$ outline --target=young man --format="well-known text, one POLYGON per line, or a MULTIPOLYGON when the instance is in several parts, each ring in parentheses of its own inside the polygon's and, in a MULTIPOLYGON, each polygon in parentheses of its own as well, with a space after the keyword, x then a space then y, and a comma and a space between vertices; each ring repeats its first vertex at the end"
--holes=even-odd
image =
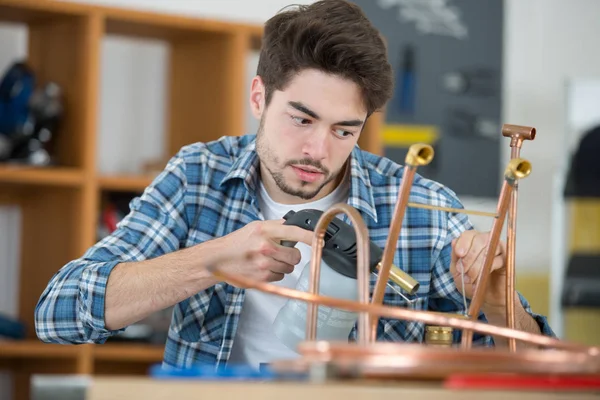
MULTIPOLYGON (((312 232, 283 224, 282 217, 290 210, 313 208, 324 210, 337 202, 346 202, 360 211, 373 241, 383 248, 387 237, 403 169, 390 160, 361 151, 356 145, 367 117, 384 106, 392 92, 392 73, 383 40, 358 7, 342 0, 328 0, 280 13, 267 21, 257 74, 251 84, 250 105, 255 116, 261 120, 257 135, 223 137, 216 142, 192 144, 180 150, 142 196, 131 201, 131 211, 114 233, 91 248, 83 257, 67 264, 52 278, 36 309, 36 331, 42 341, 64 343, 103 342, 110 336, 156 311, 175 305, 164 357, 165 365, 183 367, 198 363, 247 363, 255 366, 272 360, 298 356, 293 350, 285 347, 273 333, 272 322, 286 300, 218 281, 206 268, 213 265, 228 272, 293 288, 309 257, 312 232), (281 247, 280 240, 298 241, 296 248, 281 247)), ((395 263, 421 282, 417 301, 409 307, 447 312, 463 312, 459 266, 465 266, 466 297, 472 296, 473 282, 481 267, 487 234, 474 231, 464 214, 408 209, 398 247, 395 263)), ((504 245, 498 247, 493 274, 480 318, 502 326, 504 322, 504 245)), ((456 208, 461 206, 453 191, 417 175, 412 189, 417 201, 456 208)), ((378 328, 378 339, 390 341, 422 341, 424 324, 381 318, 378 328)), ((519 295, 516 312, 518 329, 553 335, 544 317, 532 313, 525 299, 519 295)), ((408 308, 401 297, 389 290, 384 303, 408 308)), ((493 345, 492 337, 478 337, 479 343, 493 345)))

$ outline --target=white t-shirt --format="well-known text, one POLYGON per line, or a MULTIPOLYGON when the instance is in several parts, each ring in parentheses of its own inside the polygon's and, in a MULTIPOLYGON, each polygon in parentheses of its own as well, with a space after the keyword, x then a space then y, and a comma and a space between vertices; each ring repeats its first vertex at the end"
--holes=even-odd
MULTIPOLYGON (((273 360, 296 358, 298 354, 281 343, 274 333, 272 325, 276 316, 288 299, 251 289, 247 289, 229 361, 233 364, 246 364, 256 368, 262 363, 267 363, 273 360)), ((280 219, 291 210, 298 211, 302 209, 316 209, 324 211, 336 203, 347 203, 349 188, 348 179, 343 179, 344 183, 340 185, 331 193, 322 199, 308 203, 289 205, 277 203, 269 196, 261 181, 258 197, 259 204, 262 215, 265 220, 275 220, 280 219)), ((273 284, 289 288, 295 288, 304 266, 309 262, 311 254, 311 247, 303 243, 299 243, 295 246, 301 251, 301 260, 292 273, 285 275, 284 279, 273 284)))

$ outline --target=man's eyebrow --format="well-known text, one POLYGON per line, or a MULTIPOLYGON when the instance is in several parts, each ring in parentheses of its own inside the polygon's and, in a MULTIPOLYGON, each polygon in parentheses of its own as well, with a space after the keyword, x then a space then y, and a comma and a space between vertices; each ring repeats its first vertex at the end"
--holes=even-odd
MULTIPOLYGON (((299 111, 315 119, 319 120, 320 118, 317 113, 316 113, 303 104, 299 102, 294 101, 290 101, 288 104, 299 111)), ((358 119, 350 120, 340 121, 334 124, 340 126, 350 126, 354 127, 363 125, 364 120, 358 119)))
POLYGON ((320 119, 320 118, 315 112, 311 110, 300 102, 291 101, 287 103, 294 108, 316 119, 320 119))
POLYGON ((342 121, 333 124, 339 126, 344 126, 355 127, 363 125, 364 121, 359 119, 354 120, 342 121))

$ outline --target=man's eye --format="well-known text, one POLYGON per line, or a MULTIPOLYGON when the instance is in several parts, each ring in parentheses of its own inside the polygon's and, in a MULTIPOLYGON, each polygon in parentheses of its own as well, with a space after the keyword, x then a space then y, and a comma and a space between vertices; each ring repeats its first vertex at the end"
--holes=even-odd
POLYGON ((335 129, 335 134, 340 137, 346 137, 353 136, 353 132, 351 132, 341 129, 337 129, 336 131, 335 129))
POLYGON ((305 126, 303 125, 308 125, 310 122, 310 120, 302 117, 298 117, 292 116, 292 119, 295 124, 305 126))

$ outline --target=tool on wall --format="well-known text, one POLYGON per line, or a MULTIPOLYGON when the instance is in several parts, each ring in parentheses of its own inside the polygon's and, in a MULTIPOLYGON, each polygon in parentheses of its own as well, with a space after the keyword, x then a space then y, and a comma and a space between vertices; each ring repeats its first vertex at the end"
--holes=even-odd
POLYGON ((441 78, 441 87, 448 93, 456 95, 462 95, 478 97, 484 97, 497 96, 499 90, 498 85, 498 73, 489 68, 477 67, 470 67, 449 71, 443 74, 441 78))
POLYGON ((401 54, 398 71, 398 83, 397 87, 399 91, 396 95, 397 98, 398 110, 401 114, 412 115, 414 114, 416 105, 416 87, 415 48, 411 45, 407 45, 403 47, 401 54))

